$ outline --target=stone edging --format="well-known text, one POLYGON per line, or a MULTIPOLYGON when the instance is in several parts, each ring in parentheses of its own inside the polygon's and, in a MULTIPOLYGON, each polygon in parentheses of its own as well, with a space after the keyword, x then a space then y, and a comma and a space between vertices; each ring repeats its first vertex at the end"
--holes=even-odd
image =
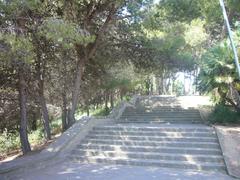
POLYGON ((208 122, 208 118, 212 111, 211 107, 209 110, 209 108, 205 108, 200 106, 198 108, 200 115, 202 119, 205 123, 210 124, 208 122))
POLYGON ((123 112, 124 112, 127 107, 131 107, 135 108, 136 104, 140 98, 140 96, 136 95, 134 95, 129 102, 125 101, 123 101, 117 106, 113 109, 109 116, 106 117, 109 118, 113 118, 111 119, 117 120, 121 117, 123 112))
MULTIPOLYGON (((240 171, 236 172, 237 171, 235 170, 240 168, 235 165, 232 165, 231 161, 237 159, 235 158, 239 159, 239 157, 234 157, 234 155, 233 154, 229 154, 228 145, 231 145, 231 141, 230 143, 227 139, 226 140, 227 136, 223 134, 222 130, 216 126, 214 126, 215 131, 217 135, 222 152, 222 153, 227 170, 227 171, 229 175, 236 178, 240 178, 240 174, 239 173, 240 171)), ((240 165, 239 163, 238 166, 240 165)))

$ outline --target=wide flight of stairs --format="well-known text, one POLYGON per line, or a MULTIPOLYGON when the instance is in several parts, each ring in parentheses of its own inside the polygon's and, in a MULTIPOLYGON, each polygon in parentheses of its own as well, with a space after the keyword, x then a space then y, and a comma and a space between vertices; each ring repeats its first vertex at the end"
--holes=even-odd
POLYGON ((136 106, 136 108, 130 107, 127 108, 123 113, 121 117, 118 121, 120 123, 165 123, 172 124, 170 123, 191 124, 203 124, 200 114, 198 110, 194 108, 183 108, 177 100, 173 97, 153 97, 151 98, 146 98, 141 100, 136 106))
MULTIPOLYGON (((82 142, 81 141, 72 152, 70 158, 75 161, 90 163, 102 163, 127 165, 150 166, 170 168, 175 168, 195 170, 218 171, 225 173, 225 166, 222 154, 215 131, 212 127, 207 126, 203 124, 198 110, 194 109, 182 109, 176 105, 170 105, 166 103, 169 98, 161 98, 161 101, 159 99, 155 102, 159 102, 165 101, 166 106, 161 104, 154 108, 150 108, 145 104, 139 101, 137 109, 127 109, 123 114, 116 124, 98 126, 93 128, 82 142)), ((152 101, 150 105, 151 106, 155 105, 152 101)), ((171 98, 171 102, 175 101, 171 98)))
POLYGON ((127 108, 124 112, 121 117, 118 121, 120 123, 168 123, 193 124, 203 124, 200 114, 198 110, 194 109, 184 109, 180 107, 176 107, 164 106, 160 109, 150 110, 140 110, 132 108, 127 108))

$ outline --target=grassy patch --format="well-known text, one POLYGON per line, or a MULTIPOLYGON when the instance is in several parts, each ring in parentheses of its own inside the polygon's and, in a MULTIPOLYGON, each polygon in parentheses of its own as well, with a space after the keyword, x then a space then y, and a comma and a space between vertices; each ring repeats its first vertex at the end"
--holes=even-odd
POLYGON ((16 150, 20 148, 20 140, 19 136, 17 132, 9 132, 6 130, 1 134, 0 135, 0 159, 1 159, 7 155, 9 153, 14 150, 16 150))
POLYGON ((51 133, 54 135, 58 134, 62 132, 62 119, 60 118, 56 119, 55 120, 51 122, 51 133))
MULTIPOLYGON (((2 159, 8 156, 8 154, 12 154, 15 150, 17 152, 19 151, 21 147, 19 133, 17 132, 7 132, 7 130, 6 130, 1 134, 0 135, 0 159, 2 159)), ((42 129, 38 129, 38 130, 30 132, 28 135, 31 146, 34 146, 42 144, 46 141, 44 137, 44 133, 42 129)))
MULTIPOLYGON (((19 151, 21 147, 20 141, 19 132, 15 131, 9 132, 6 130, 4 132, 0 134, 0 159, 3 159, 9 155, 7 154, 11 154, 15 151, 19 151)), ((42 126, 35 130, 37 131, 32 131, 28 133, 29 142, 31 145, 31 147, 40 146, 46 143, 46 140, 44 134, 44 130, 42 126)), ((61 118, 60 118, 53 120, 51 123, 51 131, 53 136, 57 134, 61 133, 62 129, 61 124, 61 118)))
POLYGON ((94 116, 105 116, 109 115, 110 111, 110 109, 107 109, 107 110, 104 108, 101 108, 97 109, 90 113, 94 116))

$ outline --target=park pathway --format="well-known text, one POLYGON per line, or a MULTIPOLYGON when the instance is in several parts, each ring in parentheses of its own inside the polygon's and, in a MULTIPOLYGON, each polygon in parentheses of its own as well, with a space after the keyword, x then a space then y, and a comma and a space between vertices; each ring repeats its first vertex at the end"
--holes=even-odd
POLYGON ((226 169, 220 146, 214 128, 209 126, 205 125, 198 110, 190 106, 184 106, 174 97, 161 97, 153 96, 151 97, 143 97, 139 99, 134 107, 127 107, 120 118, 112 123, 96 126, 89 132, 85 139, 79 142, 63 162, 44 169, 32 171, 29 173, 21 174, 15 177, 19 179, 29 180, 67 179, 112 180, 110 179, 129 180, 138 179, 143 180, 160 179, 171 180, 180 179, 178 180, 193 179, 226 180, 233 179, 226 174, 226 169))

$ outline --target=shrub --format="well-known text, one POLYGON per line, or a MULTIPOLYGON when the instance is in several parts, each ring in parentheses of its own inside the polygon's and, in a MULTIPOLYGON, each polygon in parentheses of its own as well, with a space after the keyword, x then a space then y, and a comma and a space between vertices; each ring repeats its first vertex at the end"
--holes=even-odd
POLYGON ((10 151, 16 150, 20 148, 20 141, 19 136, 17 132, 8 132, 6 128, 1 135, 0 133, 0 156, 3 157, 7 155, 10 151))
POLYGON ((44 132, 42 128, 35 131, 32 131, 29 135, 29 141, 31 145, 35 145, 43 143, 45 141, 44 132))
POLYGON ((235 111, 231 108, 225 105, 219 104, 215 106, 215 108, 211 115, 209 117, 210 122, 215 123, 227 124, 231 123, 235 123, 240 122, 239 119, 240 119, 240 115, 239 113, 235 111))
POLYGON ((61 118, 57 118, 59 119, 56 119, 53 121, 51 123, 52 134, 54 135, 58 134, 62 132, 62 122, 61 118))
POLYGON ((102 108, 98 108, 100 109, 96 109, 92 114, 94 116, 105 116, 109 115, 110 111, 109 107, 108 109, 102 108))

